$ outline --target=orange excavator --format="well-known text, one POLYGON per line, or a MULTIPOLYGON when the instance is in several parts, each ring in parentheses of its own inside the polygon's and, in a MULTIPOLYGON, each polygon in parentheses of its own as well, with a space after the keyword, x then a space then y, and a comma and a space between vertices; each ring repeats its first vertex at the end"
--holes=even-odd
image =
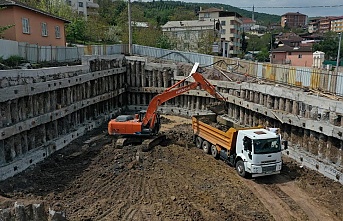
POLYGON ((169 100, 185 93, 188 91, 195 89, 199 86, 210 94, 214 97, 222 101, 227 100, 221 94, 216 91, 214 86, 199 73, 195 71, 197 71, 199 63, 195 63, 191 72, 189 76, 182 80, 178 82, 161 93, 155 96, 150 102, 148 107, 146 111, 142 111, 134 116, 130 115, 121 115, 116 118, 111 120, 108 124, 108 131, 109 135, 134 135, 149 136, 158 134, 160 127, 160 116, 157 112, 158 107, 165 102, 169 100), (181 86, 189 77, 193 77, 194 81, 188 84, 181 86))

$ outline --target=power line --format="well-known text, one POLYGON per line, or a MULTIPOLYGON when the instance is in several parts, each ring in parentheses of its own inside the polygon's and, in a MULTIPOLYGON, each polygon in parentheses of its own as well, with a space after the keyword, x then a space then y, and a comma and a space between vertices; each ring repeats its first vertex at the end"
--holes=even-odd
POLYGON ((277 9, 275 8, 284 9, 290 9, 297 8, 295 9, 304 8, 330 8, 343 7, 343 5, 319 5, 317 6, 258 6, 242 7, 237 6, 235 7, 242 8, 259 8, 263 9, 268 8, 277 9))

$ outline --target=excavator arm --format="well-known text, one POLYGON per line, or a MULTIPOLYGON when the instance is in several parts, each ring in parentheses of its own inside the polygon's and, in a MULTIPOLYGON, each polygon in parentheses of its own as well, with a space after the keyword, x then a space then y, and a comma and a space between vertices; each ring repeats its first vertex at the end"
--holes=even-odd
POLYGON ((215 87, 199 73, 192 71, 190 75, 186 78, 178 82, 160 94, 156 95, 150 102, 146 112, 145 116, 142 121, 143 126, 149 126, 150 130, 154 128, 156 117, 158 107, 165 102, 180 95, 196 88, 199 86, 210 94, 214 97, 222 101, 226 101, 226 98, 216 91, 215 87), (184 86, 178 87, 184 82, 191 76, 193 77, 195 81, 189 84, 184 86))

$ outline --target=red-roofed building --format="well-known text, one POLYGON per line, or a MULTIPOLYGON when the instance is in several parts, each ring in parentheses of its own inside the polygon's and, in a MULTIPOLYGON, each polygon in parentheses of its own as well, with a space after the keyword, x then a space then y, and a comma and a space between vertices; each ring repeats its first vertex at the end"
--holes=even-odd
POLYGON ((281 25, 284 29, 284 27, 292 28, 296 28, 305 27, 307 24, 307 15, 302 14, 298 12, 294 13, 290 12, 283 15, 282 14, 281 21, 281 25))
POLYGON ((40 46, 66 46, 65 29, 65 23, 69 23, 69 21, 50 14, 46 12, 36 9, 17 1, 11 0, 0 0, 0 7, 2 7, 0 15, 0 26, 15 25, 7 30, 2 35, 4 39, 16 41, 21 42, 26 42, 30 44, 36 44, 40 46))
POLYGON ((252 29, 250 28, 253 27, 256 23, 256 21, 255 21, 250 18, 244 17, 245 18, 241 18, 242 22, 243 22, 242 27, 243 27, 243 31, 248 32, 252 29))
POLYGON ((293 47, 286 45, 284 45, 277 48, 272 51, 272 63, 277 64, 288 64, 292 66, 312 67, 313 61, 313 56, 312 47, 310 46, 305 46, 293 47))

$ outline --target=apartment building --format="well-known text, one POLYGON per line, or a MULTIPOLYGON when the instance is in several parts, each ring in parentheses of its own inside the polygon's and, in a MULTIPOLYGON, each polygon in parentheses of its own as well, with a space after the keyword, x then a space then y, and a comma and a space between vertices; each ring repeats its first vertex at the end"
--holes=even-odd
POLYGON ((285 27, 292 28, 298 28, 305 27, 307 24, 307 15, 302 14, 298 12, 294 13, 293 12, 289 12, 283 15, 282 14, 281 21, 281 25, 284 29, 285 27))
POLYGON ((71 6, 73 10, 77 11, 80 15, 84 15, 86 17, 93 14, 97 14, 97 10, 98 10, 99 6, 98 4, 93 2, 93 0, 66 0, 67 4, 71 6))
POLYGON ((331 27, 331 31, 336 32, 343 32, 343 16, 339 16, 341 17, 336 17, 331 20, 331 24, 330 25, 331 27))
POLYGON ((320 21, 321 18, 311 18, 310 20, 309 18, 308 28, 308 32, 312 34, 313 33, 317 33, 319 31, 319 27, 320 21))
POLYGON ((217 21, 220 25, 219 30, 220 28, 221 48, 221 54, 225 57, 234 57, 238 55, 241 51, 242 41, 243 23, 241 19, 242 17, 241 15, 235 12, 224 11, 223 9, 211 8, 204 10, 200 7, 199 16, 199 20, 208 21, 217 21))
POLYGON ((240 53, 241 47, 242 24, 241 17, 238 13, 224 11, 220 9, 210 8, 211 9, 204 10, 200 9, 199 14, 199 20, 183 21, 170 21, 163 25, 162 28, 163 34, 168 36, 173 40, 176 50, 189 51, 194 52, 207 53, 210 51, 226 57, 231 57, 236 56, 240 53))
POLYGON ((329 31, 330 31, 331 27, 331 19, 333 18, 329 17, 324 17, 320 19, 319 23, 319 27, 318 31, 321 33, 325 33, 329 31))

